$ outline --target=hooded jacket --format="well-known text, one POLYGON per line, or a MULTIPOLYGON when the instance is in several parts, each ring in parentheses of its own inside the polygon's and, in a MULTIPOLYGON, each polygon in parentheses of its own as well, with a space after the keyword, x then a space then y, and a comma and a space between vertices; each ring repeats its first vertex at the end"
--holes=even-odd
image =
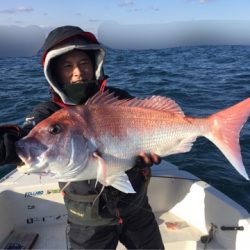
POLYGON ((89 32, 84 31, 78 27, 72 26, 64 26, 56 29, 51 32, 48 36, 45 42, 43 49, 42 62, 44 69, 44 73, 46 78, 54 93, 58 95, 64 104, 71 105, 75 105, 65 94, 62 90, 60 84, 57 80, 54 73, 53 68, 53 63, 56 58, 64 54, 73 50, 83 50, 91 55, 93 63, 95 75, 95 80, 97 80, 100 88, 104 88, 106 76, 104 74, 103 65, 105 54, 105 52, 93 34, 89 32))
MULTIPOLYGON (((97 201, 96 198, 101 189, 100 184, 95 188, 95 181, 86 181, 72 182, 65 190, 65 204, 68 211, 68 218, 70 223, 81 225, 100 225, 115 224, 119 223, 119 218, 127 215, 147 203, 145 176, 143 176, 141 166, 136 166, 127 172, 128 176, 137 194, 124 194, 112 187, 106 187, 97 201)), ((93 52, 95 67, 95 77, 100 83, 100 88, 104 89, 105 85, 103 69, 103 63, 105 52, 96 39, 93 34, 84 31, 77 27, 71 26, 64 26, 56 29, 50 33, 45 42, 42 60, 44 67, 44 73, 46 78, 54 93, 53 101, 42 103, 35 107, 26 120, 24 127, 26 131, 29 130, 42 120, 46 118, 61 108, 68 105, 74 105, 63 92, 56 78, 53 74, 53 60, 57 57, 72 50, 77 49, 85 50, 93 52)), ((122 90, 114 88, 106 88, 120 99, 131 98, 129 94, 122 90)), ((66 183, 59 183, 60 188, 64 187, 66 183)))

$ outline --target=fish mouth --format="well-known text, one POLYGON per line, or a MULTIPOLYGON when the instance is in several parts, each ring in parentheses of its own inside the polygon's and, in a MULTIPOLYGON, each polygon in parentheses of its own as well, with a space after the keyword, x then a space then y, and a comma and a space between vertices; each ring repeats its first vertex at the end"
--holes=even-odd
MULTIPOLYGON (((17 149, 18 155, 22 162, 18 165, 17 166, 17 170, 22 173, 27 174, 38 174, 49 175, 50 173, 50 171, 48 167, 49 164, 41 159, 43 159, 43 157, 42 155, 34 158, 35 157, 28 156, 24 154, 21 153, 20 149, 21 148, 17 149)), ((46 153, 45 151, 44 153, 46 153)))
POLYGON ((78 180, 79 173, 82 173, 89 159, 89 154, 88 144, 86 144, 84 150, 85 154, 80 154, 81 156, 79 159, 79 154, 83 150, 79 151, 78 143, 76 144, 75 140, 71 139, 70 144, 70 149, 66 152, 60 155, 48 145, 44 145, 40 143, 34 138, 28 138, 25 140, 19 140, 16 144, 16 151, 19 157, 23 163, 17 166, 17 170, 22 173, 29 174, 46 175, 58 180, 78 180))
POLYGON ((37 160, 37 164, 33 163, 31 164, 24 160, 23 161, 23 162, 17 166, 17 170, 22 173, 27 174, 37 174, 46 175, 50 175, 52 174, 48 168, 48 165, 46 164, 41 167, 38 168, 37 166, 39 163, 37 160))
POLYGON ((38 144, 36 140, 34 139, 27 138, 23 138, 15 143, 16 148, 16 152, 20 159, 21 159, 22 163, 17 166, 17 170, 20 172, 29 174, 30 173, 39 173, 46 172, 48 171, 44 171, 48 166, 47 162, 43 160, 47 150, 48 150, 48 147, 41 144, 38 144))

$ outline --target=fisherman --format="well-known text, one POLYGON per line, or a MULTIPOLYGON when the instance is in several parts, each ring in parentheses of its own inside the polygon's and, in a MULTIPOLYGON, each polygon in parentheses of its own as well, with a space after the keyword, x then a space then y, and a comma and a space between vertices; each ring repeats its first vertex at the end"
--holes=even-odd
MULTIPOLYGON (((129 249, 160 249, 164 248, 157 223, 148 201, 147 194, 147 186, 150 176, 150 166, 154 163, 160 163, 160 158, 154 154, 146 154, 142 152, 137 158, 136 166, 126 172, 133 187, 136 192, 135 194, 125 194, 109 186, 104 188, 103 192, 99 195, 102 188, 101 184, 95 185, 96 180, 71 182, 67 187, 65 183, 59 183, 60 188, 64 190, 64 199, 68 214, 68 229, 67 237, 71 249, 116 249, 119 240, 129 249)), ((68 106, 82 104, 89 98, 99 91, 107 90, 114 93, 119 99, 132 98, 126 91, 105 86, 107 77, 104 73, 103 66, 105 51, 92 33, 84 31, 80 28, 75 26, 64 26, 55 29, 49 33, 44 45, 42 59, 45 76, 51 88, 52 100, 38 105, 33 110, 27 117, 22 128, 14 125, 8 125, 0 126, 0 165, 12 163, 21 164, 15 150, 15 142, 26 134, 38 123, 60 109, 68 106)))

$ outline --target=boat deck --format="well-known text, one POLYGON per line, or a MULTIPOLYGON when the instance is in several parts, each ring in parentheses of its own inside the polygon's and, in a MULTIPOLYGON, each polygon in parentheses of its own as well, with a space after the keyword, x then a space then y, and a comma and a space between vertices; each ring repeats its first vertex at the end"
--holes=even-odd
MULTIPOLYGON (((152 169, 154 176, 150 181, 148 192, 149 200, 156 217, 166 249, 176 250, 183 249, 193 250, 198 249, 250 249, 249 240, 250 226, 249 213, 233 201, 206 183, 199 180, 190 174, 185 173, 178 171, 169 164, 164 163, 157 168, 152 169), (213 239, 207 244, 201 242, 201 237, 207 236, 213 224, 217 227, 211 235, 213 239), (244 228, 244 230, 236 231, 223 231, 219 228, 226 226, 238 226, 244 228)), ((40 177, 32 175, 24 175, 17 172, 14 172, 1 181, 0 190, 0 249, 67 249, 66 231, 67 229, 67 215, 63 199, 56 181, 46 177, 40 177)), ((123 245, 119 243, 117 249, 126 249, 123 245)))
MULTIPOLYGON (((193 250, 194 249, 205 249, 205 244, 203 244, 200 240, 204 234, 196 228, 190 225, 186 222, 181 219, 170 213, 166 212, 166 213, 159 215, 155 214, 158 219, 160 231, 163 239, 165 248, 174 250, 185 249, 193 250)), ((23 235, 32 233, 33 234, 37 234, 38 236, 32 245, 32 249, 67 249, 66 231, 68 230, 66 223, 58 223, 60 224, 42 225, 27 225, 23 227, 15 229, 15 232, 23 235)), ((1 247, 4 248, 11 245, 12 246, 18 244, 23 245, 23 242, 14 239, 8 236, 6 240, 1 247)), ((206 248, 207 249, 225 249, 215 242, 211 242, 206 248)), ((121 250, 126 249, 120 242, 117 248, 121 250)))

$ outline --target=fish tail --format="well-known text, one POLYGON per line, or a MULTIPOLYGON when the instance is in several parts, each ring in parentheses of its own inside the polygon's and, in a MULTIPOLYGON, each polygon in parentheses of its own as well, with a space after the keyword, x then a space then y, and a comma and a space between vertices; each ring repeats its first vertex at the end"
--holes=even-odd
POLYGON ((210 140, 219 148, 229 161, 240 174, 248 180, 249 178, 242 161, 241 151, 239 141, 239 137, 241 129, 247 120, 250 114, 250 97, 237 104, 219 112, 212 115, 208 117, 210 125, 211 125, 209 133, 205 136, 210 140))

